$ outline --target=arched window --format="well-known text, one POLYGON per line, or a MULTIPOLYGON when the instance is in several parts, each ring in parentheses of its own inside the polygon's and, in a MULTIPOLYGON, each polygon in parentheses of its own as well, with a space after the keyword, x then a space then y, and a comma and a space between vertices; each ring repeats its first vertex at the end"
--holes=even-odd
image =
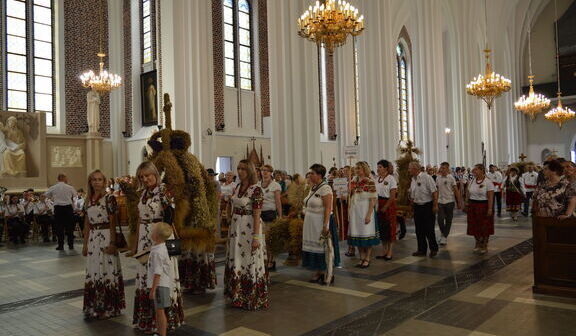
POLYGON ((398 103, 398 107, 400 140, 404 141, 413 140, 413 131, 414 127, 413 122, 412 105, 411 107, 412 99, 412 95, 410 83, 410 79, 411 79, 409 59, 405 45, 401 42, 398 42, 396 49, 396 60, 397 82, 398 103))
POLYGON ((5 41, 6 48, 0 49, 0 55, 2 59, 2 82, 6 83, 1 93, 5 98, 4 105, 7 110, 26 112, 45 112, 47 126, 55 126, 55 118, 54 46, 53 42, 54 36, 53 25, 54 19, 53 0, 5 0, 5 7, 0 6, 2 34, 0 40, 5 41))
POLYGON ((246 90, 253 90, 253 73, 252 22, 251 3, 247 0, 223 0, 224 45, 225 71, 225 85, 229 87, 239 87, 246 90))

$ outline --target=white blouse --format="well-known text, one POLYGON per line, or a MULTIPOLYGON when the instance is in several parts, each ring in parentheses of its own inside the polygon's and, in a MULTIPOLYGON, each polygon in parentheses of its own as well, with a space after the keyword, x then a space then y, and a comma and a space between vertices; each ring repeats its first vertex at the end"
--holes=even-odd
POLYGON ((479 184, 476 179, 472 179, 469 183, 469 188, 468 186, 469 194, 469 199, 477 201, 488 201, 488 191, 494 191, 495 189, 493 182, 487 177, 479 184))
POLYGON ((262 211, 275 211, 276 207, 275 192, 277 191, 281 191, 281 185, 275 181, 271 181, 269 185, 265 188, 262 184, 262 180, 257 184, 263 189, 263 202, 262 211))
POLYGON ((317 189, 315 188, 311 189, 308 195, 304 200, 304 213, 313 213, 320 214, 324 213, 325 209, 322 197, 332 193, 332 188, 326 183, 321 186, 321 187, 317 189))
POLYGON ((379 197, 388 198, 390 197, 390 193, 392 189, 397 189, 397 184, 396 180, 393 175, 389 175, 385 177, 387 178, 382 179, 379 175, 376 179, 376 186, 377 192, 379 197))

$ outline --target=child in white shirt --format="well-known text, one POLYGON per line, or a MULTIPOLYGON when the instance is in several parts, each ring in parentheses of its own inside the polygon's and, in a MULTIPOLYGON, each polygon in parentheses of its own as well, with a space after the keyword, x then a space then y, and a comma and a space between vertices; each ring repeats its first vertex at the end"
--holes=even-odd
POLYGON ((171 299, 170 295, 173 284, 174 272, 165 242, 173 233, 172 227, 168 224, 163 222, 159 222, 154 225, 151 237, 154 244, 151 249, 148 264, 147 284, 150 289, 150 299, 154 300, 156 311, 157 330, 160 336, 165 336, 167 331, 167 317, 164 309, 171 307, 171 299))

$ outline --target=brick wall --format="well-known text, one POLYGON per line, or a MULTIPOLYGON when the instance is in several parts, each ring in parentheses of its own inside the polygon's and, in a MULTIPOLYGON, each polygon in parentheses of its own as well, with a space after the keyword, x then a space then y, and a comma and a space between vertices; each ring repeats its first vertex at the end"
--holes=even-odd
POLYGON ((224 126, 224 64, 223 35, 223 17, 222 0, 212 0, 212 19, 213 41, 213 54, 214 88, 214 107, 215 127, 216 131, 224 131, 223 124, 224 126))
MULTIPOLYGON (((262 118, 270 116, 270 100, 269 77, 268 43, 267 24, 267 0, 258 0, 258 31, 260 71, 260 82, 261 104, 261 114, 262 118)), ((263 124, 262 126, 262 132, 263 130, 263 124)))
POLYGON ((336 140, 336 127, 335 104, 335 86, 334 63, 334 56, 327 54, 326 61, 327 96, 328 116, 328 138, 331 140, 336 140))
POLYGON ((123 0, 123 26, 124 48, 124 72, 123 77, 125 114, 125 136, 128 137, 132 136, 132 99, 133 95, 132 88, 132 46, 131 23, 131 5, 130 7, 131 0, 123 0))
MULTIPOLYGON (((98 71, 99 61, 96 55, 99 48, 99 34, 100 8, 101 2, 97 0, 64 0, 64 29, 65 39, 64 43, 65 53, 65 90, 66 100, 65 104, 66 122, 66 134, 72 135, 86 133, 88 129, 86 114, 86 99, 87 89, 83 88, 78 76, 86 70, 98 71)), ((109 94, 101 96, 100 113, 100 132, 103 137, 110 137, 110 113, 109 94)), ((106 54, 108 51, 108 41, 107 2, 103 1, 104 13, 102 48, 106 54)), ((107 56, 105 60, 106 68, 109 64, 107 56)))

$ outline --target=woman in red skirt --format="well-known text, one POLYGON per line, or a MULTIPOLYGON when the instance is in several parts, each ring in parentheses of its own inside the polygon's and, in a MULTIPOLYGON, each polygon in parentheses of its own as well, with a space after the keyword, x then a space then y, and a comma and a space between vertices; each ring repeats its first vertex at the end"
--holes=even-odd
POLYGON ((383 248, 383 255, 375 257, 378 259, 391 260, 392 258, 393 245, 396 239, 397 224, 396 211, 396 201, 397 183, 395 177, 389 173, 391 164, 388 160, 382 160, 378 162, 377 169, 377 174, 378 174, 376 186, 378 197, 378 203, 377 210, 380 238, 383 248))
POLYGON ((505 194, 507 212, 509 212, 514 222, 518 220, 518 214, 520 211, 523 198, 523 193, 521 187, 518 168, 514 166, 509 168, 507 176, 503 183, 503 191, 505 194))
POLYGON ((468 225, 467 230, 467 234, 475 237, 476 243, 474 250, 475 253, 484 254, 487 252, 487 248, 489 236, 494 234, 493 197, 494 199, 494 184, 486 176, 486 171, 483 164, 476 164, 473 170, 474 177, 469 183, 468 190, 467 219, 468 225))

